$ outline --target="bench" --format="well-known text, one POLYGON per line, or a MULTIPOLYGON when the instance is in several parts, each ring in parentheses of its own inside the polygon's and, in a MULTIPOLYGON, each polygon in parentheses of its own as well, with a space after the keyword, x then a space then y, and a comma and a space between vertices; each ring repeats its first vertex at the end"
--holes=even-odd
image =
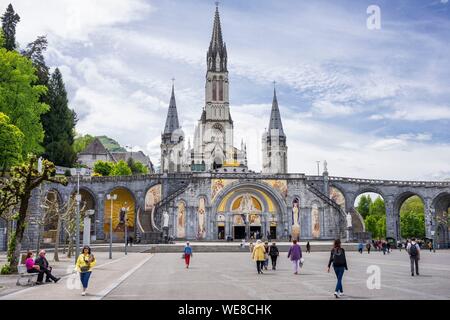
POLYGON ((18 278, 16 283, 17 287, 21 285, 20 280, 23 278, 27 278, 27 285, 35 285, 39 273, 28 273, 26 267, 26 265, 22 264, 20 265, 18 265, 18 278), (36 281, 33 282, 33 277, 36 277, 36 281))

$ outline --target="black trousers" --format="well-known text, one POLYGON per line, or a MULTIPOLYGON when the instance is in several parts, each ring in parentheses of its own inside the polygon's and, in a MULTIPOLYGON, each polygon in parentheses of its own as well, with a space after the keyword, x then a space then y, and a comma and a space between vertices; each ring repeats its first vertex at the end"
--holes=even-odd
POLYGON ((261 273, 262 271, 263 266, 265 261, 263 260, 261 261, 256 261, 256 264, 258 273, 261 273))
POLYGON ((45 269, 41 269, 41 273, 38 277, 38 278, 37 282, 42 281, 44 273, 46 276, 46 281, 50 281, 51 280, 56 281, 54 280, 58 279, 51 274, 51 269, 43 268, 45 269), (40 281, 39 278, 39 277, 41 277, 40 281))
POLYGON ((277 257, 279 256, 274 255, 276 256, 271 256, 272 266, 272 268, 276 268, 277 257))

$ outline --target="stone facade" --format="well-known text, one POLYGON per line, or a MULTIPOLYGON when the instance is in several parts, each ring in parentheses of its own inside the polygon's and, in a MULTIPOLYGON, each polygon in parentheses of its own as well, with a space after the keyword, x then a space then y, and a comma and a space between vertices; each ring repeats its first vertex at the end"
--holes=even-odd
MULTIPOLYGON (((80 189, 92 195, 94 203, 96 236, 98 240, 107 239, 104 228, 109 219, 104 217, 105 207, 110 205, 105 196, 120 188, 129 192, 134 202, 134 216, 136 220, 133 234, 161 231, 161 216, 164 210, 169 213, 169 235, 176 237, 180 215, 179 204, 183 203, 183 217, 184 239, 199 239, 199 198, 204 199, 204 235, 200 235, 202 240, 217 240, 221 237, 219 229, 224 231, 223 238, 227 236, 235 238, 239 228, 245 228, 248 237, 252 228, 258 229, 260 233, 266 235, 272 229, 277 239, 284 239, 292 230, 292 213, 293 203, 296 198, 299 204, 299 214, 300 236, 302 240, 345 238, 346 225, 345 216, 333 206, 312 192, 311 185, 325 193, 326 188, 332 187, 339 191, 346 202, 342 204, 346 213, 354 210, 353 205, 357 196, 366 192, 377 192, 386 200, 387 236, 400 239, 399 213, 402 202, 412 195, 416 195, 423 199, 425 206, 426 236, 433 239, 432 232, 438 230, 440 224, 443 234, 442 247, 449 243, 448 225, 440 218, 450 205, 450 182, 417 182, 329 177, 326 173, 322 176, 309 176, 302 174, 288 174, 270 175, 248 172, 235 173, 211 172, 205 173, 155 174, 138 176, 116 177, 83 177, 80 181, 80 189), (165 199, 178 190, 179 194, 157 210, 155 217, 156 224, 153 226, 149 217, 151 213, 144 210, 146 193, 151 187, 161 184, 161 198, 165 199), (252 198, 253 203, 248 214, 254 212, 259 222, 254 225, 236 222, 236 217, 245 215, 245 210, 237 206, 236 202, 245 195, 252 198), (312 214, 313 208, 318 213, 319 225, 319 237, 313 237, 312 214)), ((68 186, 45 184, 42 190, 43 195, 50 190, 56 190, 64 202, 76 191, 76 179, 72 177, 68 186)), ((37 238, 37 226, 30 222, 25 239, 32 242, 37 238)), ((39 214, 37 207, 38 194, 34 193, 30 206, 31 216, 39 214)), ((360 228, 351 230, 353 233, 365 231, 360 228)), ((35 244, 29 243, 30 248, 35 244)))

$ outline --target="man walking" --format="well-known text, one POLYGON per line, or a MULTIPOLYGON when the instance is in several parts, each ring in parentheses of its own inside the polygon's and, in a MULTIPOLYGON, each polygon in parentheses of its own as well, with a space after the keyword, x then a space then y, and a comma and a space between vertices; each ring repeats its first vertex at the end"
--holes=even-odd
POLYGON ((418 262, 420 259, 420 249, 418 244, 416 243, 415 238, 412 238, 406 249, 409 254, 410 258, 411 268, 411 276, 414 276, 414 264, 415 266, 415 271, 417 276, 419 275, 419 271, 418 262))

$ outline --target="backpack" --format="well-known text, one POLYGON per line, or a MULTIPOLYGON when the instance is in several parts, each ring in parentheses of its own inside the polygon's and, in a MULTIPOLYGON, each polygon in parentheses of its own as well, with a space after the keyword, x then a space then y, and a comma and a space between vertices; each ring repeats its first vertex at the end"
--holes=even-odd
POLYGON ((414 257, 417 256, 418 252, 417 248, 417 244, 411 244, 409 251, 410 256, 414 257))
POLYGON ((339 249, 341 248, 337 249, 333 249, 333 264, 336 266, 344 266, 346 262, 345 263, 345 258, 343 249, 339 249))

